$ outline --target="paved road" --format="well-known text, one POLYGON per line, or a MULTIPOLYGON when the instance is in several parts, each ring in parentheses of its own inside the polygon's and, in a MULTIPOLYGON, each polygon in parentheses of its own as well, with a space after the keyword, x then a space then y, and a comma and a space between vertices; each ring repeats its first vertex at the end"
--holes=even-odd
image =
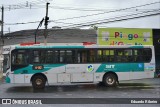
MULTIPOLYGON (((46 90, 40 90, 36 91, 32 89, 31 85, 17 84, 7 84, 0 82, 0 97, 3 98, 160 98, 160 78, 156 78, 154 79, 148 79, 129 81, 122 81, 118 87, 109 88, 107 87, 100 86, 99 84, 79 85, 59 85, 49 86, 44 89, 46 90)), ((150 107, 154 106, 155 107, 159 107, 159 105, 144 105, 144 107, 150 107)), ((122 105, 124 104, 119 105, 118 103, 118 105, 114 105, 114 107, 119 107, 124 106, 122 105)), ((82 107, 89 107, 93 105, 86 105, 82 107)), ((99 107, 106 106, 104 105, 96 105, 99 107)), ((59 105, 57 106, 63 107, 65 105, 59 105)), ((128 107, 132 106, 133 107, 133 106, 134 105, 128 105, 128 107)), ((81 107, 82 105, 77 105, 81 107)), ((134 107, 136 107, 136 105, 135 104, 134 107)), ((34 105, 32 106, 37 106, 35 105, 34 105)), ((139 107, 138 104, 137 107, 139 107)))

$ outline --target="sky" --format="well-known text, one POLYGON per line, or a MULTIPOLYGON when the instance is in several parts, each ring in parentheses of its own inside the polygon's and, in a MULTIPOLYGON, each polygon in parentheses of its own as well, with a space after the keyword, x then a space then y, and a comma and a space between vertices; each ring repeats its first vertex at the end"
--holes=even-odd
MULTIPOLYGON (((0 0, 0 6, 4 5, 4 33, 12 32, 22 30, 35 29, 38 27, 39 23, 38 21, 40 21, 45 17, 46 13, 46 2, 47 2, 51 3, 49 5, 48 14, 50 22, 48 24, 48 28, 57 27, 57 26, 65 29, 75 27, 86 29, 91 28, 91 26, 104 27, 110 27, 139 28, 160 28, 160 0, 0 0), (158 15, 148 16, 149 17, 138 18, 134 19, 131 17, 141 16, 151 14, 155 14, 158 13, 158 15), (132 19, 120 21, 114 21, 116 20, 124 19, 131 18, 132 18, 132 19), (36 22, 34 23, 28 23, 29 22, 36 22), (23 23, 27 23, 28 24, 21 24, 23 23)), ((44 29, 44 22, 40 28, 40 29, 44 29)), ((0 12, 1 15, 3 13, 1 12, 0 12)))

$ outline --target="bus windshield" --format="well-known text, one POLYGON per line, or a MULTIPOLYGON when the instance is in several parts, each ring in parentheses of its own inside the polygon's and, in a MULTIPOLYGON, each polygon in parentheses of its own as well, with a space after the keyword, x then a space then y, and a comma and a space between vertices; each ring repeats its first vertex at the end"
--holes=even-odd
POLYGON ((9 59, 9 54, 4 54, 3 67, 3 73, 7 73, 5 72, 10 68, 9 59))

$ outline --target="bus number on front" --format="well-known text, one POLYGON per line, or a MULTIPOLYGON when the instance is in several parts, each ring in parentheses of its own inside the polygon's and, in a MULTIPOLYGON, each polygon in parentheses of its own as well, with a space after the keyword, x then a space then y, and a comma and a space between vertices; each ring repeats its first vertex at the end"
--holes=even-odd
POLYGON ((43 66, 41 65, 40 65, 33 66, 33 69, 36 70, 42 70, 43 68, 43 66))

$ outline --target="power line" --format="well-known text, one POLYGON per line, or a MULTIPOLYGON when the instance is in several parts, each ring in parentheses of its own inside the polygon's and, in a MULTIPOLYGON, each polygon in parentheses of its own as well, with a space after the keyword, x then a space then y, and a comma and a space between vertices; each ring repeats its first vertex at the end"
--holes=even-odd
MULTIPOLYGON (((9 8, 7 9, 11 10, 11 6, 13 6, 13 9, 27 9, 25 8, 31 9, 33 8, 34 9, 33 7, 45 8, 45 5, 40 5, 38 4, 45 3, 40 0, 37 1, 35 2, 36 1, 28 2, 29 3, 32 5, 32 8, 30 8, 27 7, 26 4, 27 3, 21 4, 10 5, 5 9, 9 8)), ((103 11, 108 12, 108 10, 108 9, 100 9, 86 8, 82 8, 68 7, 54 6, 50 6, 48 7, 56 9, 71 10, 86 11, 103 11)), ((141 5, 134 7, 130 7, 132 8, 141 7, 155 4, 160 3, 160 2, 151 2, 153 3, 143 4, 145 5, 141 5)), ((114 10, 109 10, 110 11, 116 11, 114 10)), ((38 9, 38 8, 34 8, 36 9, 38 9)))
MULTIPOLYGON (((70 10, 83 11, 97 11, 108 12, 118 10, 116 9, 91 9, 79 8, 65 7, 56 6, 53 6, 49 8, 57 9, 70 10)), ((122 12, 126 12, 135 11, 142 11, 151 10, 155 10, 153 9, 131 9, 133 10, 130 9, 128 10, 122 10, 122 12)))
POLYGON ((15 23, 7 23, 4 25, 13 25, 26 24, 30 24, 39 23, 41 21, 30 21, 32 22, 27 22, 15 23))
MULTIPOLYGON (((139 15, 148 13, 155 12, 155 10, 151 10, 153 11, 148 11, 142 12, 131 14, 127 15, 129 14, 125 15, 127 14, 115 17, 111 17, 111 18, 104 19, 93 21, 83 23, 77 24, 70 23, 62 22, 55 21, 51 21, 49 22, 60 23, 65 24, 69 24, 71 25, 67 25, 67 26, 68 27, 72 26, 76 27, 78 25, 87 24, 100 22, 106 20, 112 20, 110 19, 114 20, 112 19, 117 19, 126 17, 139 15)), ((156 9, 156 11, 159 11, 160 9, 156 9)), ((61 27, 66 27, 66 26, 63 26, 61 27)))
POLYGON ((82 18, 92 16, 103 14, 108 13, 114 12, 118 12, 130 9, 140 7, 142 7, 154 4, 160 3, 160 2, 153 2, 155 3, 150 3, 142 5, 132 7, 120 9, 117 9, 112 11, 102 12, 88 15, 78 16, 76 17, 64 18, 56 20, 54 21, 65 20, 71 19, 82 18))
MULTIPOLYGON (((140 7, 142 7, 154 4, 160 3, 160 2, 152 2, 154 3, 150 3, 142 5, 132 7, 120 9, 112 10, 113 11, 104 12, 93 14, 86 15, 80 16, 75 17, 65 18, 54 20, 50 20, 50 22, 54 22, 62 20, 66 20, 73 19, 82 18, 92 16, 103 14, 108 13, 114 12, 118 12, 126 10, 135 8, 140 7)), ((4 25, 12 25, 25 24, 38 23, 41 21, 34 21, 32 22, 18 23, 7 23, 4 25)))
POLYGON ((97 24, 109 23, 114 22, 127 20, 139 18, 151 16, 160 14, 159 10, 158 12, 147 14, 146 13, 148 12, 144 12, 145 14, 146 15, 142 15, 142 13, 138 13, 137 15, 140 14, 140 16, 136 16, 136 15, 137 14, 132 14, 127 16, 133 16, 134 15, 134 17, 130 17, 126 18, 125 16, 125 19, 124 16, 121 16, 115 17, 111 19, 113 20, 109 19, 106 19, 107 20, 109 21, 102 21, 105 20, 105 19, 102 20, 100 21, 102 22, 99 22, 95 23, 97 22, 91 23, 87 23, 89 24, 85 23, 77 24, 66 26, 61 26, 64 28, 73 28, 80 27, 89 26, 97 24), (122 17, 123 17, 124 18, 120 18, 122 17))
POLYGON ((77 28, 81 27, 90 26, 97 24, 101 24, 108 23, 121 21, 133 19, 145 17, 157 15, 159 15, 160 13, 154 13, 152 14, 151 14, 140 16, 133 17, 120 19, 116 19, 114 20, 101 22, 88 24, 81 25, 75 26, 70 27, 72 26, 69 27, 65 27, 68 28, 77 28))
MULTIPOLYGON (((146 13, 151 12, 152 12, 160 10, 160 9, 155 9, 157 10, 146 11, 138 13, 136 13, 128 15, 125 14, 125 15, 115 17, 113 18, 118 18, 123 17, 134 15, 142 14, 148 12, 146 13)), ((60 23, 65 24, 71 24, 67 26, 74 25, 79 25, 79 24, 65 22, 54 21, 52 20, 48 22, 60 23)), ((86 23, 90 23, 102 21, 107 20, 109 19, 102 19, 100 20, 92 21, 88 22, 84 22, 86 23)), ((80 26, 82 24, 84 23, 81 23, 80 26)), ((114 17, 110 17, 112 18, 114 17)))
POLYGON ((10 12, 10 10, 21 9, 27 8, 32 9, 30 8, 34 5, 40 4, 45 2, 43 2, 38 0, 39 1, 29 1, 23 2, 16 4, 8 5, 4 5, 5 9, 5 10, 9 10, 10 12))
POLYGON ((155 15, 159 15, 160 14, 159 10, 158 12, 147 14, 146 13, 148 12, 143 13, 139 13, 140 15, 141 16, 136 16, 136 14, 127 15, 128 17, 127 19, 126 16, 120 16, 109 19, 105 19, 103 20, 107 20, 109 21, 104 21, 98 22, 99 21, 96 22, 92 22, 94 21, 90 22, 77 24, 70 25, 66 26, 62 26, 62 27, 67 28, 73 28, 80 27, 89 26, 97 24, 109 23, 114 22, 126 20, 139 18, 144 17, 152 16, 155 15), (129 16, 133 16, 134 17, 129 17, 129 16), (142 15, 145 14, 147 15, 142 15))
MULTIPOLYGON (((51 21, 48 22, 54 22, 54 23, 62 23, 62 24, 72 24, 72 25, 68 25, 68 26, 62 26, 62 27, 70 27, 70 26, 75 26, 75 27, 78 27, 79 25, 86 24, 86 23, 93 23, 93 24, 89 24, 90 25, 98 24, 98 23, 96 23, 96 22, 98 22, 98 21, 103 21, 103 20, 111 20, 111 19, 115 19, 116 18, 118 19, 118 18, 121 18, 121 17, 126 17, 126 16, 133 16, 133 15, 138 15, 139 14, 147 13, 152 11, 145 11, 145 12, 136 13, 137 14, 123 15, 123 16, 118 16, 118 17, 110 18, 110 19, 101 19, 101 20, 97 20, 97 21, 90 21, 90 22, 86 22, 86 23, 74 24, 75 23, 57 22, 57 21, 53 21, 52 19, 51 21), (95 23, 94 22, 95 22, 95 23)), ((13 23, 12 24, 10 23, 10 24, 5 24, 5 25, 18 25, 18 24, 33 24, 33 23, 39 23, 41 21, 25 22, 25 23, 13 23)), ((100 24, 100 23, 99 24, 100 24)), ((87 25, 86 25, 87 26, 87 25)))
MULTIPOLYGON (((30 23, 39 23, 39 21, 27 22, 26 23, 17 23, 15 25, 17 25, 17 24, 30 24, 30 23)), ((64 22, 56 22, 56 23, 64 23, 64 22)), ((81 26, 88 26, 88 25, 81 25, 81 26)), ((112 21, 112 22, 115 22, 115 21, 112 21)), ((103 22, 103 23, 106 23, 106 22, 103 22)), ((70 23, 67 23, 67 24, 70 24, 70 23)), ((76 25, 75 27, 77 27, 76 25)), ((109 23, 107 22, 107 23, 109 23)), ((124 19, 123 19, 124 20, 124 19)), ((126 20, 126 19, 125 20, 126 20)), ((128 20, 128 19, 127 19, 128 20)), ((57 20, 56 21, 57 21, 57 20)), ((55 21, 54 21, 55 22, 55 21)), ((101 23, 102 23, 102 22, 101 23)), ((99 24, 100 24, 100 23, 99 24)), ((91 24, 90 24, 91 25, 91 24)), ((73 26, 74 27, 74 26, 73 26)))

